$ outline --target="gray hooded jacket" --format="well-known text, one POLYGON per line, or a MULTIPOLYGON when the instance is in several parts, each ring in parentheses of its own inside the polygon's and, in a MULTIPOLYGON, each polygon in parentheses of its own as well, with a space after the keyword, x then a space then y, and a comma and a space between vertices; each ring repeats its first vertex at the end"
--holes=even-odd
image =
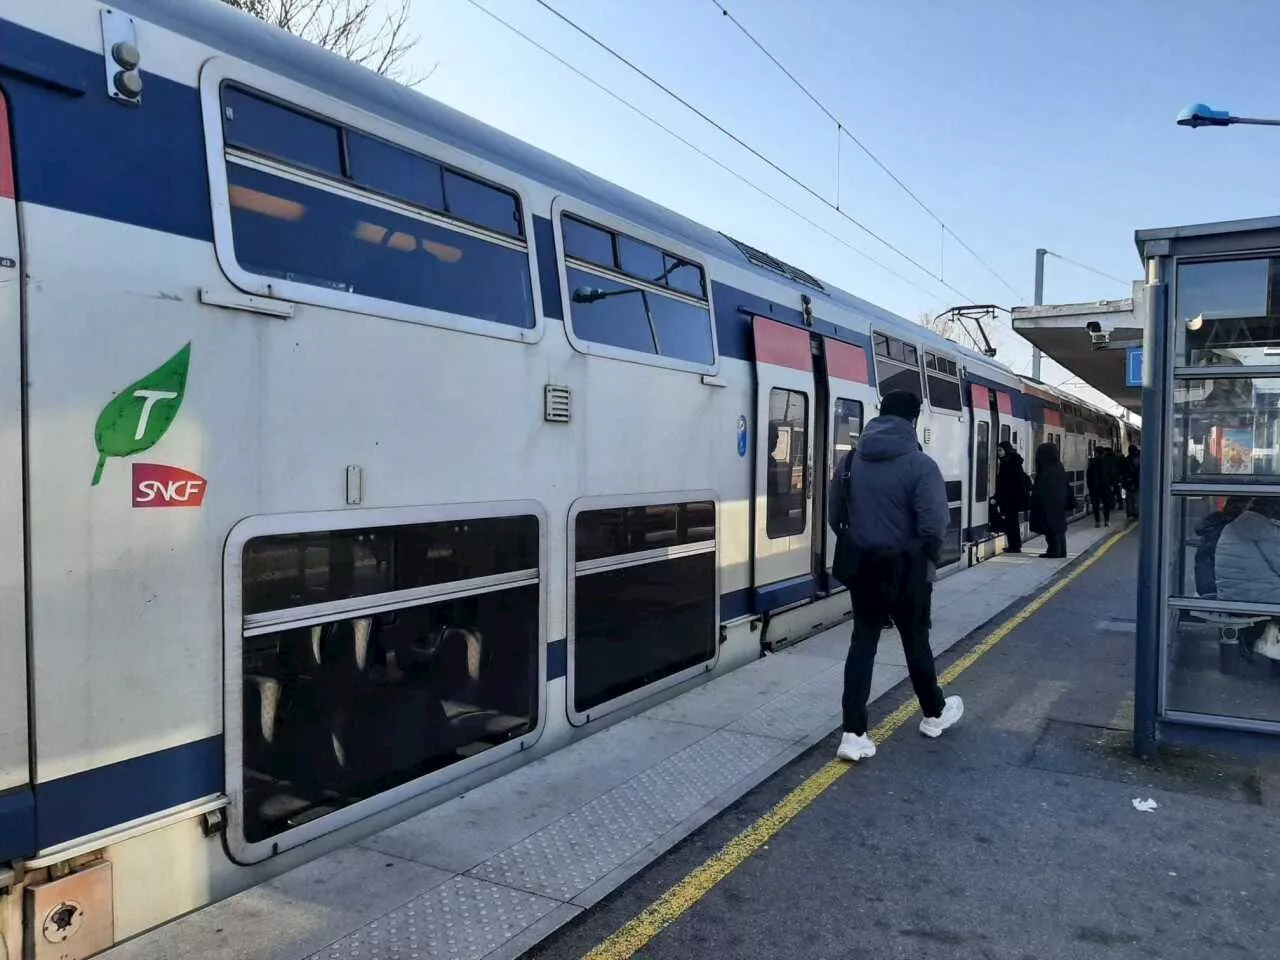
POLYGON ((1214 563, 1218 599, 1241 602, 1280 603, 1280 526, 1274 521, 1254 511, 1245 511, 1223 529, 1217 544, 1214 563))
POLYGON ((914 539, 926 542, 930 553, 936 555, 948 526, 949 514, 944 481, 936 462, 920 449, 912 423, 900 417, 880 416, 870 421, 858 441, 849 476, 849 507, 847 516, 839 517, 839 474, 832 485, 828 505, 828 524, 838 533, 845 528, 853 545, 867 550, 905 551, 914 539))

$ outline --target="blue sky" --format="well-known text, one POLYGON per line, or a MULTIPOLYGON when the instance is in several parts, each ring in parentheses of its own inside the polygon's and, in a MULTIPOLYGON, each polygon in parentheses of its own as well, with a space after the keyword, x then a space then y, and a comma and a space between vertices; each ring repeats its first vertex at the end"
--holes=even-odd
MULTIPOLYGON (((847 139, 841 151, 839 190, 843 209, 976 302, 1030 303, 1035 247, 1048 248, 1124 279, 1141 276, 1132 237, 1134 229, 1277 213, 1280 132, 1264 128, 1187 130, 1172 123, 1180 107, 1196 99, 1246 115, 1280 115, 1280 74, 1275 65, 1280 5, 1266 0, 1073 0, 1067 3, 997 0, 722 0, 725 6, 959 235, 1019 291, 1016 296, 968 254, 847 139)), ((439 64, 421 91, 716 229, 721 229, 906 317, 939 312, 960 298, 769 168, 530 0, 478 0, 606 86, 656 116, 715 157, 916 284, 905 283, 757 193, 461 0, 415 0, 416 68, 439 64)), ((837 190, 835 128, 708 0, 548 0, 556 7, 830 200, 837 190)), ((1126 297, 1127 287, 1052 259, 1045 270, 1047 303, 1126 297)), ((1029 371, 1030 348, 1002 322, 994 337, 1006 364, 1029 371)), ((1070 374, 1047 362, 1043 378, 1057 384, 1070 374)))

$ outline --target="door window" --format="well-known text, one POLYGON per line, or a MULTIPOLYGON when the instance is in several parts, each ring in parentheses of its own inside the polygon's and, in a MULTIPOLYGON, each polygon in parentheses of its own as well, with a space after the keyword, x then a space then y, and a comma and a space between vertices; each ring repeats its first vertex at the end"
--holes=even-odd
POLYGON ((802 392, 772 387, 769 396, 768 453, 766 465, 766 536, 771 539, 803 534, 807 524, 808 479, 807 472, 807 452, 808 396, 802 392))
POLYGON ((990 441, 989 424, 985 421, 979 421, 976 425, 975 454, 975 476, 974 503, 982 503, 987 501, 989 497, 989 445, 990 441))

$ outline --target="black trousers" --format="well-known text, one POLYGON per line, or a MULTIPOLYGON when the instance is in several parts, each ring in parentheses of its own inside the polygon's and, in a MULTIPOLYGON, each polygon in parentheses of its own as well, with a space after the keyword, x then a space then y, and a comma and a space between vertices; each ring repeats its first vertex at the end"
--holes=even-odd
POLYGON ((1109 524, 1110 515, 1112 507, 1110 496, 1106 494, 1101 495, 1091 495, 1093 511, 1093 516, 1096 524, 1102 522, 1109 524))
POLYGON ((1055 531, 1045 532, 1046 548, 1046 553, 1047 557, 1066 558, 1066 540, 1065 531, 1057 532, 1055 531))
POLYGON ((933 654, 929 642, 932 585, 926 582, 906 591, 893 590, 894 572, 891 565, 874 565, 867 563, 860 571, 853 588, 854 625, 849 651, 846 659, 842 703, 844 732, 865 734, 867 730, 867 707, 876 652, 886 614, 900 632, 911 683, 924 715, 932 717, 941 716, 945 700, 937 681, 933 654))
POLYGON ((1006 550, 1010 552, 1019 552, 1022 546, 1021 523, 1016 511, 1012 516, 1008 514, 1002 514, 998 526, 1001 532, 1005 533, 1007 540, 1006 550))

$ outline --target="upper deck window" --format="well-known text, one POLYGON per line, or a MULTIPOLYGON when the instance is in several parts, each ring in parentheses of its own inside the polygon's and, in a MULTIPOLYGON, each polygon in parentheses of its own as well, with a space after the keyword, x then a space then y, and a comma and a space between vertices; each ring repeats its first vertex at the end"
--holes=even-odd
POLYGON ((565 214, 561 222, 573 333, 580 340, 709 367, 715 360, 711 318, 703 268, 685 258, 620 232, 565 214))
MULTIPOLYGON (((233 247, 239 268, 256 275, 381 302, 430 309, 524 329, 535 327, 530 265, 519 198, 513 192, 419 154, 342 125, 318 118, 227 83, 221 90, 233 247)), ((322 297, 315 302, 377 314, 379 308, 366 302, 346 304, 322 297)), ((271 293, 306 300, 304 293, 273 287, 271 293)))
POLYGON ((961 389, 958 378, 958 368, 955 361, 926 351, 926 385, 930 404, 936 409, 943 409, 959 412, 963 409, 961 389))
POLYGON ((924 395, 920 373, 917 347, 899 339, 873 332, 876 375, 881 398, 894 390, 905 390, 922 399, 924 395))

